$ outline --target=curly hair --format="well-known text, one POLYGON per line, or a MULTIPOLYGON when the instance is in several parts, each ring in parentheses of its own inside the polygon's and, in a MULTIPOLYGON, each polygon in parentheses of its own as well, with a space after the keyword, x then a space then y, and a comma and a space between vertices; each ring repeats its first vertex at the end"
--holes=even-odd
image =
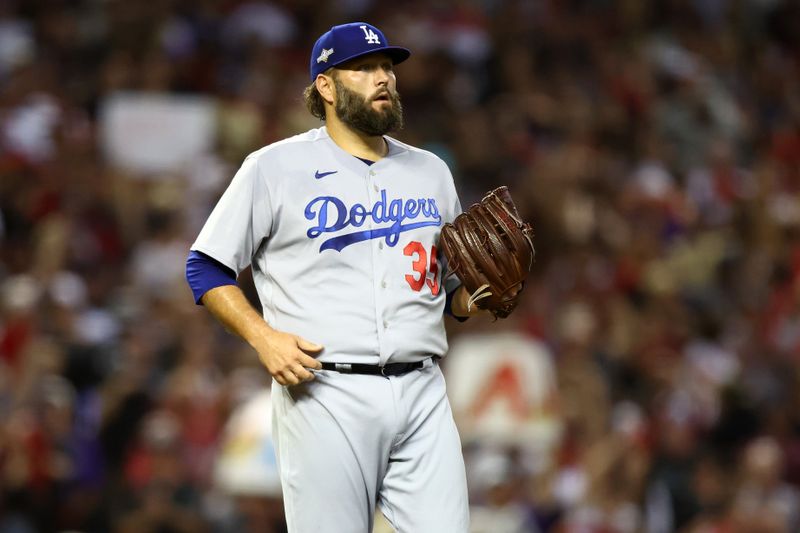
MULTIPOLYGON (((307 108, 312 115, 320 120, 325 121, 325 113, 324 100, 316 88, 315 80, 303 90, 303 97, 307 108)), ((332 68, 323 73, 336 78, 336 71, 332 68)))
POLYGON ((323 121, 325 120, 325 114, 324 101, 317 89, 315 83, 312 83, 304 89, 303 96, 306 106, 310 113, 315 117, 323 121))

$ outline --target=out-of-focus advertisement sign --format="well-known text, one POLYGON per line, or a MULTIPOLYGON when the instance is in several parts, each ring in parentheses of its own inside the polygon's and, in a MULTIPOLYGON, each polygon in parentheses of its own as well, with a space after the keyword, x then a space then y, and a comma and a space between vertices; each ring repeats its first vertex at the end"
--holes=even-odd
POLYGON ((473 441, 540 449, 549 447, 559 439, 561 432, 556 377, 549 348, 539 341, 516 333, 463 335, 452 343, 445 365, 448 393, 461 436, 465 443, 473 441))
POLYGON ((112 165, 140 174, 145 177, 179 170, 197 157, 209 152, 214 146, 216 129, 215 104, 213 99, 201 96, 120 92, 107 97, 100 108, 100 138, 105 156, 112 165))

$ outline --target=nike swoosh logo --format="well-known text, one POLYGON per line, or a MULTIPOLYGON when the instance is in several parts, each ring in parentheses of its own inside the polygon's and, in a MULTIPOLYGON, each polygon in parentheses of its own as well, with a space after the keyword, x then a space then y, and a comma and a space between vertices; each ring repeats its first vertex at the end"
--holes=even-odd
POLYGON ((315 173, 315 177, 316 179, 320 179, 326 176, 337 173, 339 171, 320 172, 318 169, 315 173))

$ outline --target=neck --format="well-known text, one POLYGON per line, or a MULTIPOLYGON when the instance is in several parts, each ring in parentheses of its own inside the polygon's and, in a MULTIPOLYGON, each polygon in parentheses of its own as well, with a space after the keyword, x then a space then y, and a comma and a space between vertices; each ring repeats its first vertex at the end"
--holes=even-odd
POLYGON ((386 142, 382 136, 371 136, 355 130, 344 123, 333 113, 329 113, 326 119, 326 128, 328 133, 331 138, 338 146, 351 155, 361 158, 376 161, 386 156, 388 149, 386 142))

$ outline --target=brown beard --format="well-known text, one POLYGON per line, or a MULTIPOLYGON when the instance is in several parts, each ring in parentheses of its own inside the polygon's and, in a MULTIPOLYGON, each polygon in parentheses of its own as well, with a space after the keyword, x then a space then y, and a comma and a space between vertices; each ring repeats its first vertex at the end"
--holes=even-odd
POLYGON ((403 122, 402 106, 398 92, 387 89, 386 93, 391 103, 388 109, 376 110, 372 109, 371 103, 377 93, 367 99, 356 92, 349 89, 338 79, 334 79, 337 95, 335 110, 337 116, 340 120, 354 129, 370 136, 380 136, 392 131, 401 130, 403 122))

